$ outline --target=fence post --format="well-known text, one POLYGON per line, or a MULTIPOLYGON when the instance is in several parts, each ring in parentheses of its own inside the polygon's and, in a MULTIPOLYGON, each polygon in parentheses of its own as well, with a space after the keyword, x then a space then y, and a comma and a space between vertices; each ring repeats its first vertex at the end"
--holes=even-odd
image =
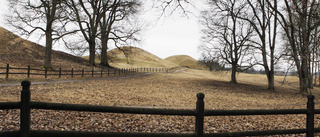
POLYGON ((82 70, 82 77, 84 77, 84 67, 82 70))
POLYGON ((20 117, 20 137, 30 137, 30 99, 31 97, 30 92, 30 88, 31 82, 29 81, 23 81, 21 84, 22 88, 21 95, 21 100, 20 117))
POLYGON ((103 75, 103 68, 101 68, 101 78, 103 75))
POLYGON ((48 69, 49 68, 45 67, 45 78, 47 78, 47 73, 48 69))
POLYGON ((94 68, 92 68, 92 77, 94 77, 94 68))
POLYGON ((6 79, 8 79, 9 75, 9 64, 7 64, 6 69, 6 79))
POLYGON ((62 70, 60 66, 59 71, 59 78, 61 78, 61 76, 62 70))
POLYGON ((74 75, 74 69, 72 67, 71 74, 72 79, 74 75))
POLYGON ((314 115, 315 109, 314 111, 315 107, 314 100, 315 97, 312 95, 308 95, 307 98, 308 98, 307 107, 307 128, 306 126, 307 130, 307 137, 314 137, 314 115))
POLYGON ((195 128, 196 137, 203 137, 203 133, 204 117, 204 99, 205 95, 202 93, 198 93, 197 96, 196 111, 196 124, 195 126, 196 130, 195 128))
POLYGON ((31 68, 29 64, 28 67, 27 75, 28 79, 30 76, 30 72, 31 68))
POLYGON ((109 67, 107 70, 108 77, 110 75, 109 71, 109 67))

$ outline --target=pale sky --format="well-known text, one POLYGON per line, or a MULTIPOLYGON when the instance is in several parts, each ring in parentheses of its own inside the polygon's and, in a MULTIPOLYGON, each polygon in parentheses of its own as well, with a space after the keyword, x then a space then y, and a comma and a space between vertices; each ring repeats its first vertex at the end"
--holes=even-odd
MULTIPOLYGON (((145 19, 152 22, 158 21, 153 25, 149 25, 151 26, 141 35, 142 39, 143 39, 141 43, 136 45, 136 46, 145 50, 163 59, 170 56, 177 55, 188 55, 198 60, 201 54, 199 50, 198 52, 198 47, 200 43, 200 26, 197 19, 196 15, 199 13, 193 8, 188 7, 188 9, 192 10, 194 15, 189 15, 186 17, 180 12, 175 13, 169 16, 168 14, 164 16, 159 20, 155 13, 151 12, 144 12, 147 13, 142 16, 147 18, 145 19)), ((8 8, 6 0, 2 0, 0 7, 0 26, 8 29, 7 25, 4 23, 2 15, 8 11, 8 8)), ((59 50, 64 50, 62 45, 54 45, 54 49, 59 50)), ((36 40, 29 39, 32 41, 37 42, 36 40)), ((38 44, 44 45, 44 43, 40 43, 38 44)))

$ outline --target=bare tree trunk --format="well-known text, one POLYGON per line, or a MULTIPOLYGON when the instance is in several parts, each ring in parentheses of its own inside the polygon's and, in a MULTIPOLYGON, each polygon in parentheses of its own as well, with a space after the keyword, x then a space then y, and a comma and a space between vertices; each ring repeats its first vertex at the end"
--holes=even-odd
POLYGON ((46 13, 46 20, 47 20, 45 33, 46 37, 45 57, 44 62, 44 67, 46 68, 50 68, 52 67, 51 60, 52 49, 53 41, 52 35, 53 31, 52 29, 53 23, 55 19, 57 6, 58 5, 58 1, 56 0, 52 0, 51 7, 49 3, 46 8, 48 11, 46 13))
POLYGON ((100 64, 104 66, 110 67, 109 63, 108 63, 107 48, 108 42, 107 44, 106 37, 105 39, 102 35, 101 40, 102 38, 102 43, 101 56, 101 60, 100 64))
POLYGON ((236 76, 237 70, 237 64, 235 63, 233 63, 232 66, 231 81, 230 80, 231 84, 237 84, 236 76))
POLYGON ((95 66, 95 44, 96 46, 95 42, 90 42, 89 45, 89 65, 91 66, 95 66))
POLYGON ((307 93, 308 89, 308 79, 309 81, 308 77, 309 73, 308 75, 308 59, 305 57, 302 58, 301 72, 302 76, 301 77, 302 82, 300 83, 302 84, 300 90, 300 92, 307 93))
POLYGON ((52 46, 52 41, 53 43, 52 36, 51 26, 50 29, 47 29, 46 34, 46 43, 45 52, 44 67, 46 68, 50 68, 52 67, 51 62, 52 46))
POLYGON ((102 38, 103 41, 102 42, 101 58, 101 60, 100 64, 107 67, 111 67, 108 61, 107 48, 108 50, 108 43, 106 39, 109 39, 107 38, 102 38))

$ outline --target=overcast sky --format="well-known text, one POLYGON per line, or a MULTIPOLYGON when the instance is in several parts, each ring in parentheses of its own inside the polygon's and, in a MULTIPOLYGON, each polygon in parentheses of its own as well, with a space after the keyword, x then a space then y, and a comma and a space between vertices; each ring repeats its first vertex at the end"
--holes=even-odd
MULTIPOLYGON (((164 16, 158 21, 158 14, 152 11, 144 12, 143 17, 145 17, 147 21, 153 22, 157 21, 157 23, 153 23, 148 29, 143 32, 142 37, 142 42, 136 46, 141 48, 163 59, 170 56, 175 55, 188 55, 196 59, 199 59, 201 53, 197 50, 200 43, 200 27, 197 19, 198 11, 191 6, 186 8, 191 11, 192 11, 194 15, 189 14, 186 18, 181 12, 177 12, 169 16, 168 14, 164 16)), ((1 18, 0 26, 8 29, 7 25, 4 23, 2 15, 8 11, 8 8, 6 0, 1 0, 0 11, 0 20, 1 18)), ((62 45, 55 45, 53 49, 64 50, 62 45)), ((201 5, 198 0, 194 0, 197 2, 193 4, 195 4, 199 10, 201 5)), ((40 43, 38 44, 44 45, 44 43, 40 43)), ((38 40, 34 40, 30 39, 35 42, 38 40)))

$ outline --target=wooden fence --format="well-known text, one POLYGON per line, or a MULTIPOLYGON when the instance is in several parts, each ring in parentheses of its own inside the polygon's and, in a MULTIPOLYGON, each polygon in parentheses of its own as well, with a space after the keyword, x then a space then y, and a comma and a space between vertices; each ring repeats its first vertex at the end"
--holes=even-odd
POLYGON ((142 72, 168 72, 177 68, 178 67, 170 68, 147 68, 143 67, 139 68, 117 68, 113 69, 105 68, 100 68, 100 70, 95 69, 93 68, 89 70, 87 69, 77 69, 77 70, 73 68, 69 70, 63 70, 60 68, 57 70, 51 70, 46 68, 44 69, 35 69, 30 67, 30 65, 25 68, 11 67, 8 63, 6 67, 0 67, 0 71, 0 75, 5 75, 5 78, 8 79, 10 74, 11 75, 20 75, 25 76, 29 79, 31 75, 45 76, 43 77, 46 78, 49 76, 58 76, 59 79, 63 76, 68 76, 72 78, 75 76, 79 76, 83 77, 85 76, 89 76, 93 77, 98 76, 102 77, 103 76, 117 75, 128 74, 132 74, 142 72), (5 71, 1 71, 1 70, 3 70, 5 71))
POLYGON ((28 81, 22 81, 21 102, 4 102, 0 103, 0 110, 5 109, 20 109, 20 131, 0 131, 0 136, 21 137, 76 137, 80 136, 101 137, 117 137, 121 136, 130 137, 221 137, 226 136, 230 137, 241 136, 250 136, 271 135, 294 134, 299 134, 306 133, 306 137, 313 137, 315 132, 320 132, 320 128, 314 128, 314 114, 320 114, 320 110, 314 108, 314 95, 308 95, 307 109, 289 109, 267 110, 204 110, 204 93, 198 93, 197 95, 196 110, 168 109, 141 108, 123 107, 99 106, 90 105, 72 104, 37 102, 30 101, 30 87, 31 83, 28 81), (144 114, 161 115, 193 116, 194 116, 196 120, 194 133, 140 133, 106 132, 91 132, 69 131, 52 131, 30 130, 30 110, 33 109, 59 110, 74 111, 103 112, 114 113, 144 114), (290 114, 306 114, 306 129, 300 129, 275 130, 261 131, 235 132, 227 133, 204 133, 203 129, 205 116, 229 116, 252 115, 288 115, 290 114))

